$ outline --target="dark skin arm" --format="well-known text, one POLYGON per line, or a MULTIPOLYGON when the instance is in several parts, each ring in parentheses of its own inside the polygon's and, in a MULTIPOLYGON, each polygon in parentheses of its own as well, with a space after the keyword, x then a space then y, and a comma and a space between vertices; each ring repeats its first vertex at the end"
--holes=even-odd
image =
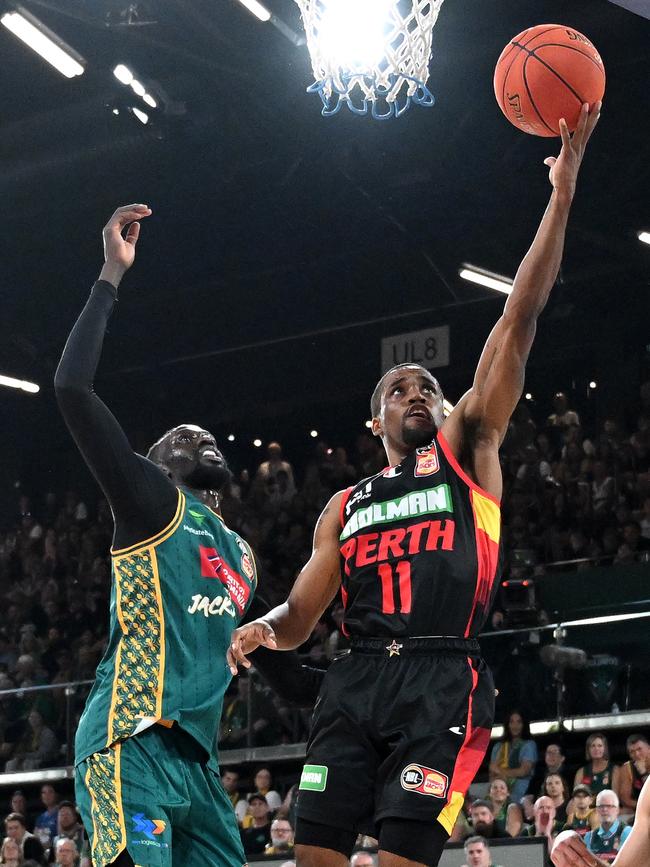
POLYGON ((571 137, 565 122, 560 121, 562 148, 558 158, 549 157, 545 162, 550 168, 549 178, 554 190, 532 245, 520 266, 502 315, 489 335, 478 365, 472 387, 461 399, 443 425, 443 433, 461 464, 473 480, 499 500, 502 492, 502 481, 497 451, 504 438, 510 418, 523 390, 525 367, 535 334, 537 321, 547 302, 558 273, 562 258, 568 217, 576 186, 578 174, 587 143, 598 121, 601 104, 597 103, 590 110, 584 106, 576 131, 571 137))
POLYGON ((312 556, 298 577, 286 602, 278 606, 263 617, 234 631, 227 657, 233 675, 237 675, 237 664, 249 668, 252 663, 245 657, 261 646, 275 650, 292 650, 305 642, 323 613, 336 595, 341 583, 339 542, 340 524, 339 516, 342 493, 337 493, 329 502, 323 511, 316 525, 312 556))

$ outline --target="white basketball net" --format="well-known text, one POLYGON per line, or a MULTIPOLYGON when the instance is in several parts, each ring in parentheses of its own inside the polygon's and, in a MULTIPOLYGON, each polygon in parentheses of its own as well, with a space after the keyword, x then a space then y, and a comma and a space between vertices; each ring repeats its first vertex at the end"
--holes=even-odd
POLYGON ((429 74, 433 31, 443 0, 296 0, 301 11, 316 82, 307 91, 319 93, 323 104, 323 115, 335 114, 344 104, 354 112, 360 114, 372 113, 374 117, 381 119, 402 114, 412 103, 431 106, 435 100, 426 86, 429 74))

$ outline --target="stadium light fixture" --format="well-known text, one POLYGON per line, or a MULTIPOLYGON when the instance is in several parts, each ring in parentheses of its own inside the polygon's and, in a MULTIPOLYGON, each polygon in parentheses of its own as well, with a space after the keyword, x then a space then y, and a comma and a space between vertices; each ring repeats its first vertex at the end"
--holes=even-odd
POLYGON ((114 68, 113 73, 115 77, 121 83, 127 86, 131 84, 134 79, 133 73, 125 64, 119 64, 114 68))
POLYGON ((459 276, 465 280, 509 295, 512 291, 513 281, 506 277, 476 268, 470 265, 464 265, 459 272, 459 276))
POLYGON ((18 6, 12 11, 7 12, 0 17, 0 22, 12 33, 67 78, 72 78, 83 74, 86 61, 73 49, 39 20, 22 7, 18 6))
POLYGON ((150 93, 145 93, 142 98, 144 102, 152 108, 157 108, 158 104, 154 97, 150 93))
POLYGON ((40 390, 40 386, 34 383, 0 374, 0 385, 22 390, 26 392, 37 394, 40 390))
POLYGON ((317 438, 318 436, 318 431, 315 429, 314 429, 310 431, 310 436, 313 438, 317 438))
POLYGON ((145 112, 138 108, 134 106, 130 108, 134 115, 142 124, 146 125, 149 120, 149 115, 145 112))
POLYGON ((642 231, 638 233, 638 237, 640 241, 646 244, 650 244, 650 232, 644 231, 642 231))
POLYGON ((235 435, 233 434, 229 434, 227 438, 228 441, 230 442, 234 442, 235 440, 235 435))
POLYGON ((271 12, 257 0, 239 0, 239 2, 261 21, 266 22, 271 19, 271 12))
POLYGON ((261 447, 262 445, 262 440, 258 438, 257 437, 254 441, 253 439, 253 445, 257 448, 261 447))

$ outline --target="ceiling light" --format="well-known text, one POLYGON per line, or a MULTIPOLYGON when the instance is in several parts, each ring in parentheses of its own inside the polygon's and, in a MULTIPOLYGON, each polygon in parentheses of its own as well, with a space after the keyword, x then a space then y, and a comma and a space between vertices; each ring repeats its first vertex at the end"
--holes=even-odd
POLYGON ((367 420, 365 423, 366 428, 371 429, 372 427, 372 420, 367 420))
POLYGON ((3 375, 0 375, 0 385, 22 390, 29 393, 37 393, 40 391, 40 387, 36 384, 28 381, 21 380, 11 377, 3 375))
POLYGON ((262 443, 261 439, 258 438, 253 441, 253 445, 257 448, 261 447, 262 443))
POLYGON ((526 400, 531 401, 533 398, 532 393, 528 392, 526 392, 525 397, 526 400))
POLYGON ((271 20, 271 12, 267 9, 257 0, 238 0, 244 6, 261 21, 265 22, 271 20))
POLYGON ((230 442, 234 442, 235 440, 235 435, 233 434, 229 434, 227 438, 228 441, 230 442))
POLYGON ((12 33, 53 66, 68 79, 83 74, 85 60, 39 20, 21 7, 17 7, 15 11, 7 12, 0 18, 0 22, 12 33))
POLYGON ((131 88, 136 95, 142 97, 145 95, 146 91, 144 86, 139 80, 133 79, 130 83, 131 88))
POLYGON ((650 244, 650 232, 644 231, 642 231, 638 233, 638 237, 640 241, 646 244, 650 244))
POLYGON ((143 101, 152 108, 157 108, 157 102, 153 96, 149 93, 145 93, 143 97, 143 101))
POLYGON ((459 272, 460 277, 465 280, 509 295, 512 291, 513 281, 508 278, 475 268, 472 266, 465 265, 459 272))
POLYGON ((113 73, 116 78, 120 82, 125 85, 130 85, 134 78, 134 76, 131 70, 123 64, 119 64, 114 68, 113 73))
POLYGON ((149 120, 149 116, 147 113, 136 107, 132 107, 131 109, 133 113, 138 119, 142 124, 147 124, 149 120))
POLYGON ((316 438, 318 435, 318 431, 314 429, 310 431, 310 435, 312 438, 316 438))
POLYGON ((589 388, 592 389, 596 389, 597 387, 597 382, 593 380, 589 382, 589 388))

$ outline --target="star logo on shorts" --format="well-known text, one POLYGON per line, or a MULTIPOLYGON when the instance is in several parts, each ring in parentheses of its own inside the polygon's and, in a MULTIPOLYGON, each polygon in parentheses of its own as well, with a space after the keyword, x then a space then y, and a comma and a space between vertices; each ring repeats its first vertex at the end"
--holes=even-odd
POLYGON ((386 646, 385 650, 389 651, 389 657, 398 656, 400 655, 400 652, 404 645, 396 643, 396 640, 393 640, 391 644, 386 646))

